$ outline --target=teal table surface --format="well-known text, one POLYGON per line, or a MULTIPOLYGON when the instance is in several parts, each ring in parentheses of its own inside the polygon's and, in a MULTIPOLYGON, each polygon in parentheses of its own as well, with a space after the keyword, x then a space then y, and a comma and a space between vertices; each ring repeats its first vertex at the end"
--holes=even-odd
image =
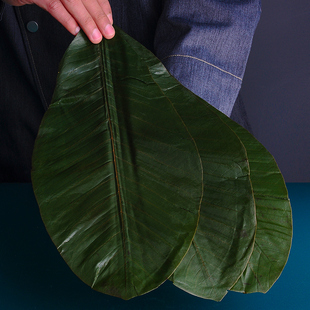
POLYGON ((76 310, 83 309, 136 309, 167 309, 171 310, 178 309, 217 309, 221 310, 228 309, 266 310, 271 309, 296 309, 300 310, 310 309, 309 292, 307 287, 310 282, 310 183, 289 183, 287 185, 293 212, 294 233, 292 247, 288 262, 282 274, 278 280, 267 294, 256 293, 247 295, 231 292, 220 302, 216 302, 199 298, 186 293, 175 287, 168 281, 157 289, 145 295, 126 301, 99 293, 91 289, 74 275, 59 254, 49 237, 43 225, 35 199, 30 184, 0 184, 0 246, 0 309, 6 310, 51 309, 72 309, 76 310))

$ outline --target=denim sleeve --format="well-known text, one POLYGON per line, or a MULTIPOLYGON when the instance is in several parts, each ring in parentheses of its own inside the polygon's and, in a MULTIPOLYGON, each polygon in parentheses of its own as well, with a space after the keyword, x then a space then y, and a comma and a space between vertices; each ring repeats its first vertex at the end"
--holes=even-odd
POLYGON ((166 0, 163 7, 163 11, 158 24, 155 40, 155 48, 157 56, 161 59, 168 70, 186 87, 224 113, 229 117, 240 89, 255 30, 261 13, 260 0, 198 0, 194 1, 182 0, 166 0))

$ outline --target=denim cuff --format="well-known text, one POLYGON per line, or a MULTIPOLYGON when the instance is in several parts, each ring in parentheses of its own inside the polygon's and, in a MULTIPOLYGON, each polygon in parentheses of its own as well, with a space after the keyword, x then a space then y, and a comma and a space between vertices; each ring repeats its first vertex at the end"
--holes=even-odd
POLYGON ((209 0, 197 1, 193 4, 187 0, 177 0, 178 6, 175 0, 164 0, 165 4, 157 26, 154 45, 157 56, 162 60, 168 71, 178 79, 183 85, 221 111, 229 117, 240 89, 255 29, 260 16, 260 0, 242 1, 231 0, 219 1, 209 0))
POLYGON ((0 20, 1 22, 2 18, 6 5, 7 4, 2 1, 0 1, 0 20))
POLYGON ((212 64, 205 61, 189 55, 172 55, 163 59, 162 62, 170 73, 177 78, 181 84, 228 116, 230 116, 236 99, 242 84, 242 78, 215 66, 212 64), (189 78, 190 76, 194 78, 189 78))

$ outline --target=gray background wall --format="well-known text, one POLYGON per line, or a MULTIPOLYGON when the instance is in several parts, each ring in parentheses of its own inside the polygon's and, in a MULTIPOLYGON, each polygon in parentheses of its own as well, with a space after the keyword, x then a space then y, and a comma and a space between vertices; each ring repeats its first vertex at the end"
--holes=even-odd
POLYGON ((275 158, 282 172, 286 182, 310 182, 310 0, 262 0, 262 8, 263 12, 255 35, 241 92, 253 131, 254 135, 270 152, 275 158))

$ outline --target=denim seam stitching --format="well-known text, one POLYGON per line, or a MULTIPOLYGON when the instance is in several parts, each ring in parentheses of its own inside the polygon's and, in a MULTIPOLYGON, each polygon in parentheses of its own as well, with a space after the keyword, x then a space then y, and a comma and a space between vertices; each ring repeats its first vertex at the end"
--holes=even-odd
POLYGON ((173 55, 170 55, 164 58, 163 60, 168 59, 166 58, 176 57, 180 57, 189 58, 200 61, 217 69, 238 79, 241 81, 242 81, 242 78, 235 75, 217 66, 202 59, 200 59, 196 57, 188 55, 184 55, 177 54, 173 55))

